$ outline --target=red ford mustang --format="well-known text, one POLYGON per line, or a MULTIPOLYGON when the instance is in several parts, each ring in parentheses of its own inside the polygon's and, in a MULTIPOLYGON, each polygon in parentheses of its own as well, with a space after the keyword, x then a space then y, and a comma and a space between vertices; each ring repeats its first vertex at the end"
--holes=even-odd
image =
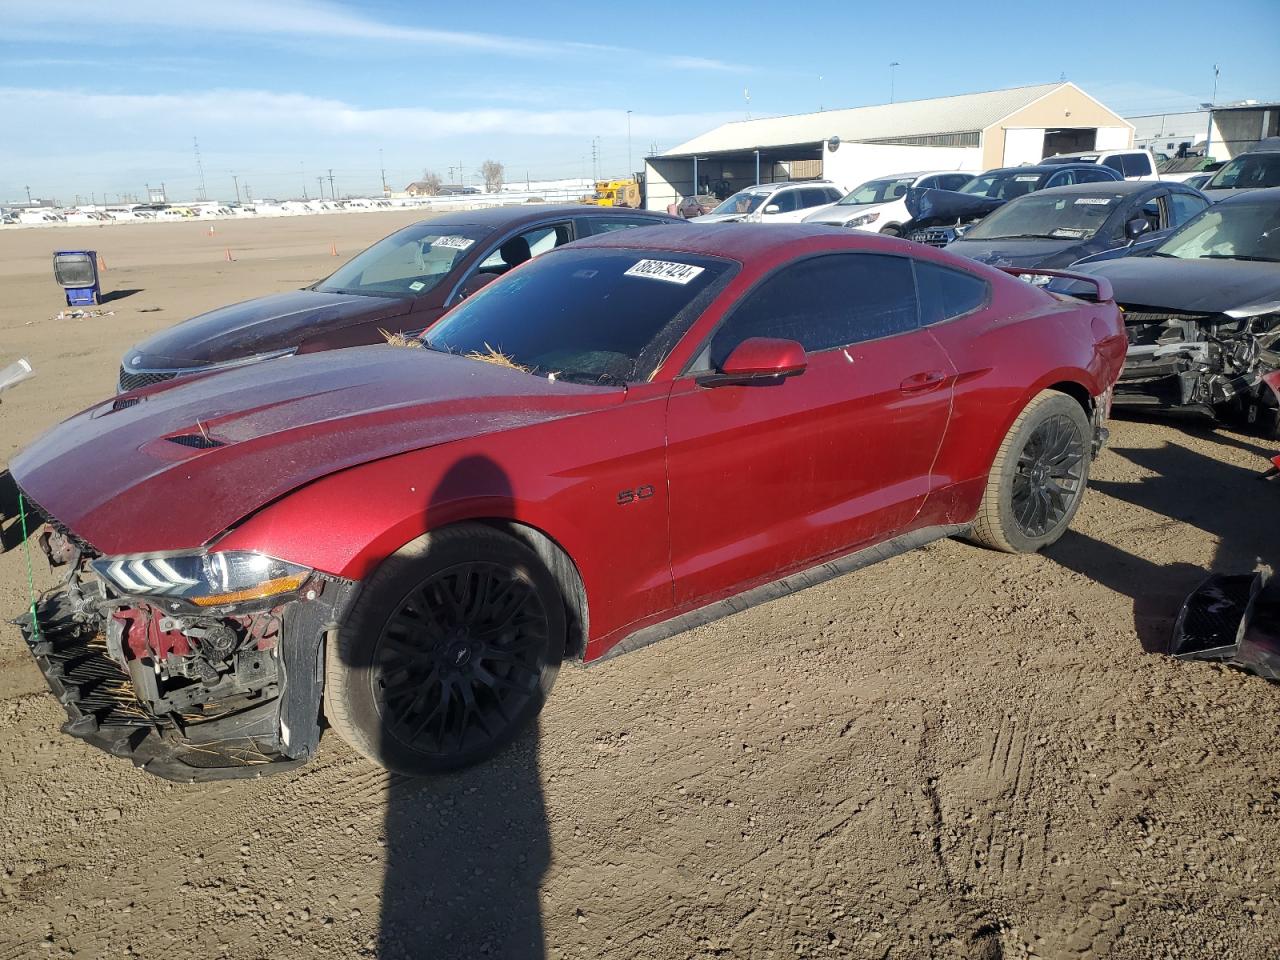
POLYGON ((596 661, 936 539, 959 535, 1004 551, 1033 551, 1060 537, 1080 503, 1126 346, 1122 322, 1103 279, 1094 302, 1064 297, 982 265, 908 242, 820 227, 649 227, 588 240, 527 263, 460 305, 430 331, 423 350, 378 346, 300 357, 124 394, 63 422, 12 461, 6 532, 24 520, 69 578, 22 621, 32 651, 70 717, 65 730, 172 779, 203 779, 287 767, 314 755, 324 720, 364 754, 394 770, 422 773, 475 763, 510 740, 540 711, 563 658, 596 661))

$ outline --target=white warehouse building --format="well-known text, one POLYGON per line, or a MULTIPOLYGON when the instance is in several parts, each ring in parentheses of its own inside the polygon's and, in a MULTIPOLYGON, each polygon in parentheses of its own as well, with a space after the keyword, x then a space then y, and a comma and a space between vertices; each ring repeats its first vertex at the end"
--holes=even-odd
POLYGON ((847 190, 873 177, 912 171, 955 170, 978 172, 995 167, 1034 163, 1052 154, 1100 149, 1123 149, 1133 146, 1134 126, 1069 81, 965 95, 726 123, 645 161, 646 207, 656 211, 695 193, 725 196, 753 183, 824 178, 847 190))

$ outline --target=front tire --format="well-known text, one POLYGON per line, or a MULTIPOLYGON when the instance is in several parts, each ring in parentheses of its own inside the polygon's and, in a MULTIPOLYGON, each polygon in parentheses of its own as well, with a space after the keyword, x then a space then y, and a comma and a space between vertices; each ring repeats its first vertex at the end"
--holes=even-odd
POLYGON ((530 548, 493 528, 465 523, 423 536, 387 559, 368 581, 328 650, 325 689, 326 717, 338 733, 359 752, 392 771, 414 775, 449 771, 484 761, 513 740, 539 713, 555 680, 565 648, 566 626, 563 601, 551 575, 530 548))
POLYGON ((1087 489, 1091 444, 1089 420, 1080 404, 1070 396, 1054 391, 1042 391, 1028 403, 1011 426, 993 461, 982 503, 969 537, 980 545, 1009 553, 1031 553, 1057 541, 1068 528, 1087 489))

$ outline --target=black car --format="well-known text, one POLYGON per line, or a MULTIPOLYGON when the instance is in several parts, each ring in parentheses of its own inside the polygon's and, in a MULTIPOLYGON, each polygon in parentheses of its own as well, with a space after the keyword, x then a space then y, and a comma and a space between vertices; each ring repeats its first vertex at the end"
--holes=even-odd
POLYGON ((411 225, 372 245, 325 279, 303 289, 257 298, 210 311, 162 331, 126 352, 119 371, 118 390, 123 392, 186 375, 211 372, 289 355, 382 342, 383 332, 419 333, 435 322, 447 309, 504 272, 541 253, 580 238, 624 228, 685 221, 663 214, 636 210, 564 205, 507 207, 452 212, 411 225))
POLYGON ((1209 203, 1199 192, 1181 184, 1156 181, 1125 181, 1102 184, 1088 183, 1042 190, 1024 195, 1000 207, 947 246, 947 250, 995 266, 1059 268, 1104 251, 1127 246, 1142 237, 1164 236, 1208 207, 1209 203))
POLYGON ((1117 182, 1124 180, 1120 174, 1108 167, 1090 163, 1057 163, 997 168, 975 176, 958 191, 912 188, 907 191, 904 202, 913 219, 903 225, 903 237, 934 246, 944 246, 962 234, 967 224, 984 217, 1007 202, 1035 191, 1081 183, 1117 182))
POLYGON ((1266 434, 1276 435, 1280 419, 1280 187, 1243 192, 1214 204, 1159 243, 1135 245, 1126 256, 1106 255, 1072 269, 1108 278, 1124 311, 1129 344, 1125 369, 1115 389, 1115 405, 1193 411, 1255 425, 1266 434))

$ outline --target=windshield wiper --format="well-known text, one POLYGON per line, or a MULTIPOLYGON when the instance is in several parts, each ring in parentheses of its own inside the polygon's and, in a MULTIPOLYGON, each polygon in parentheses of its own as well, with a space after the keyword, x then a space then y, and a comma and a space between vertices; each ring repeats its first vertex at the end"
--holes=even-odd
POLYGON ((1223 259, 1247 261, 1262 262, 1280 262, 1280 259, 1260 256, 1243 255, 1211 254, 1205 254, 1200 259, 1223 259))
MULTIPOLYGON (((1003 236, 984 238, 989 240, 1032 239, 1046 239, 1065 240, 1084 239, 1083 237, 1065 236, 1050 234, 1040 234, 1026 233, 1024 234, 1002 235, 1003 236)), ((975 239, 971 237, 967 239, 975 239)))

